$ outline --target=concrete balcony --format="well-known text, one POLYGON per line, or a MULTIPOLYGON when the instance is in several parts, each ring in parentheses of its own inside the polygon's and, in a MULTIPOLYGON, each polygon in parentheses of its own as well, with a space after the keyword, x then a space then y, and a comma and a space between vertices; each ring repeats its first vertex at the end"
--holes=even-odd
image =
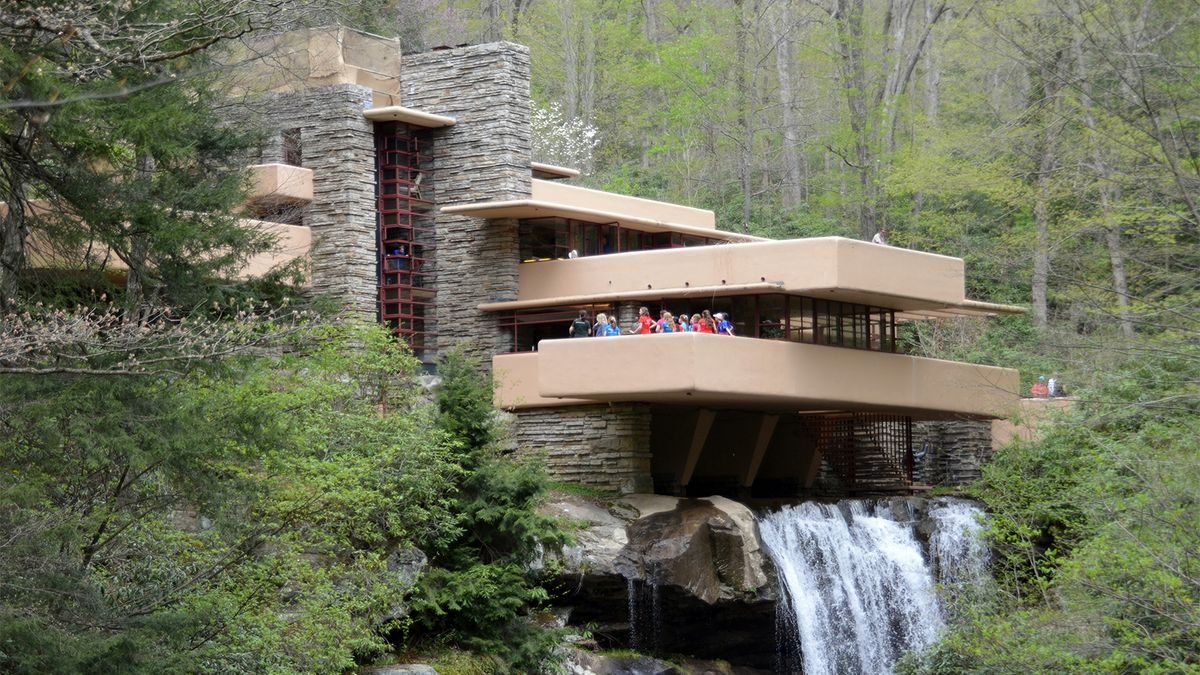
POLYGON ((976 302, 965 298, 964 265, 962 259, 836 237, 771 241, 636 252, 522 264, 518 270, 518 298, 479 306, 486 311, 502 311, 536 307, 630 300, 782 293, 877 306, 915 313, 911 318, 958 314, 1020 313, 1020 308, 976 302))
POLYGON ((777 341, 693 333, 541 341, 538 352, 496 356, 492 363, 497 382, 495 402, 498 407, 514 409, 585 403, 634 402, 771 412, 864 411, 907 415, 918 419, 971 418, 1007 418, 1018 410, 1018 374, 1016 370, 877 352, 777 341))
POLYGON ((274 164, 251 165, 251 189, 247 199, 248 203, 255 206, 266 206, 290 204, 305 204, 313 201, 313 170, 292 165, 274 164))

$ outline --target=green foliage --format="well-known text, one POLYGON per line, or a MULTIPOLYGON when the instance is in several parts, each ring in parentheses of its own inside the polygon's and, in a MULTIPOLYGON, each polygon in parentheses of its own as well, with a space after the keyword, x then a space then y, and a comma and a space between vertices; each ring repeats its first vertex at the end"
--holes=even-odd
POLYGON ((1200 518, 1195 507, 1200 474, 1195 442, 1200 433, 1200 353, 1192 346, 1143 340, 1110 367, 1095 373, 1092 384, 1078 392, 1082 403, 1047 426, 1036 442, 1010 445, 1000 451, 971 491, 988 504, 997 581, 1002 593, 995 604, 980 606, 931 650, 907 658, 898 673, 1005 673, 1012 672, 1171 673, 1198 672, 1200 647, 1200 568, 1195 553, 1200 547, 1200 518))
POLYGON ((418 571, 399 564, 395 554, 415 544, 436 547, 461 535, 451 500, 459 471, 446 438, 433 425, 433 413, 407 382, 418 364, 379 328, 329 328, 297 347, 316 345, 313 351, 243 359, 186 376, 8 376, 0 386, 0 522, 6 537, 0 549, 0 670, 7 672, 339 672, 386 647, 376 630, 380 623, 404 619, 404 603, 418 571))
POLYGON ((457 443, 459 462, 467 470, 457 483, 456 498, 452 508, 459 517, 460 536, 425 548, 432 568, 423 577, 419 594, 413 600, 411 640, 447 640, 502 659, 522 672, 540 669, 549 658, 557 639, 555 633, 538 627, 528 619, 528 612, 548 599, 548 594, 536 581, 542 547, 558 547, 567 542, 559 522, 536 511, 549 483, 540 464, 497 456, 495 445, 497 434, 487 378, 460 352, 454 352, 439 360, 438 423, 457 443))

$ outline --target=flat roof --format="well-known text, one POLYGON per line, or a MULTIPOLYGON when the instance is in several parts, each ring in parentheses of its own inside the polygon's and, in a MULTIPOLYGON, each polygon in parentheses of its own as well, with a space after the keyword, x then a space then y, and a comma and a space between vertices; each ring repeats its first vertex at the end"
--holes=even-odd
POLYGON ((451 126, 457 123, 454 118, 421 111, 400 106, 388 106, 366 109, 363 114, 365 118, 374 122, 396 121, 426 128, 441 128, 451 126))
POLYGON ((582 207, 567 203, 533 199, 494 201, 440 207, 443 213, 471 216, 490 219, 512 218, 517 219, 528 219, 557 217, 592 222, 599 224, 614 224, 631 229, 648 232, 673 232, 735 242, 766 241, 766 238, 674 223, 617 212, 582 207))
POLYGON ((581 172, 576 169, 536 162, 531 162, 531 168, 534 178, 554 180, 559 179, 578 177, 581 172))
POLYGON ((606 302, 761 294, 785 294, 888 308, 897 311, 900 320, 1024 313, 1021 307, 972 300, 965 297, 965 263, 958 258, 836 237, 827 237, 649 250, 523 263, 518 267, 518 296, 477 306, 484 311, 505 311, 606 302))

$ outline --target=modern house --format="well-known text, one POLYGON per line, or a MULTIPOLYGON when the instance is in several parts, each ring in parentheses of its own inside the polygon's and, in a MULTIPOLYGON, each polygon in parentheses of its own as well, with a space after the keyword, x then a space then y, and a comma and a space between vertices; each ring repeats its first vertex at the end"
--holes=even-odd
POLYGON ((718 229, 712 211, 590 190, 569 183, 578 172, 532 161, 529 52, 520 45, 496 42, 401 56, 398 43, 340 28, 293 33, 252 44, 242 56, 268 55, 243 69, 231 92, 254 100, 249 113, 278 131, 255 170, 254 218, 305 231, 289 241, 311 241, 312 289, 337 298, 355 315, 384 322, 426 363, 459 344, 492 366, 496 406, 512 413, 512 446, 523 452, 544 452, 548 469, 563 479, 624 492, 784 495, 902 491, 913 487, 914 421, 1005 418, 1019 401, 1017 371, 910 356, 899 348, 896 329, 901 322, 1021 311, 965 298, 962 259, 834 237, 776 242, 718 229), (614 314, 627 330, 643 305, 652 312, 726 312, 737 337, 696 333, 565 339, 577 312, 614 314))

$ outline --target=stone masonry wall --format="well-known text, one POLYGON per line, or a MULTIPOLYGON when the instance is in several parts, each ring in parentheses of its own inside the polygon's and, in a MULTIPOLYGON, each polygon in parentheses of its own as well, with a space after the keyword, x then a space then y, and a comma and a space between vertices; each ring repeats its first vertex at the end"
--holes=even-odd
MULTIPOLYGON (((434 165, 432 184, 438 206, 529 198, 531 194, 530 116, 531 112, 529 51, 525 46, 502 42, 406 55, 402 77, 402 104, 406 107, 455 118, 456 125, 434 132, 434 165)), ((481 219, 437 213, 437 288, 438 350, 443 351, 466 340, 468 353, 478 356, 487 368, 494 354, 508 350, 511 338, 500 331, 495 315, 478 311, 478 304, 516 298, 519 257, 516 221, 481 219)))
MULTIPOLYGON (((266 96, 257 116, 277 131, 300 128, 303 167, 313 169, 314 199, 303 220, 312 230, 314 243, 312 251, 312 289, 315 295, 330 295, 356 319, 375 320, 377 279, 376 266, 375 161, 373 124, 363 117, 362 110, 371 105, 372 92, 369 88, 346 84, 266 96)), ((264 149, 263 162, 282 162, 281 147, 277 138, 264 149)))
POLYGON ((578 406, 518 411, 508 439, 509 448, 520 453, 544 453, 546 467, 551 476, 562 481, 588 485, 625 494, 637 492, 651 492, 650 411, 648 406, 635 404, 578 406))
POLYGON ((992 453, 991 421, 949 421, 931 421, 914 423, 913 442, 918 455, 916 470, 918 480, 928 485, 959 486, 980 478, 982 465, 991 459, 992 453))

